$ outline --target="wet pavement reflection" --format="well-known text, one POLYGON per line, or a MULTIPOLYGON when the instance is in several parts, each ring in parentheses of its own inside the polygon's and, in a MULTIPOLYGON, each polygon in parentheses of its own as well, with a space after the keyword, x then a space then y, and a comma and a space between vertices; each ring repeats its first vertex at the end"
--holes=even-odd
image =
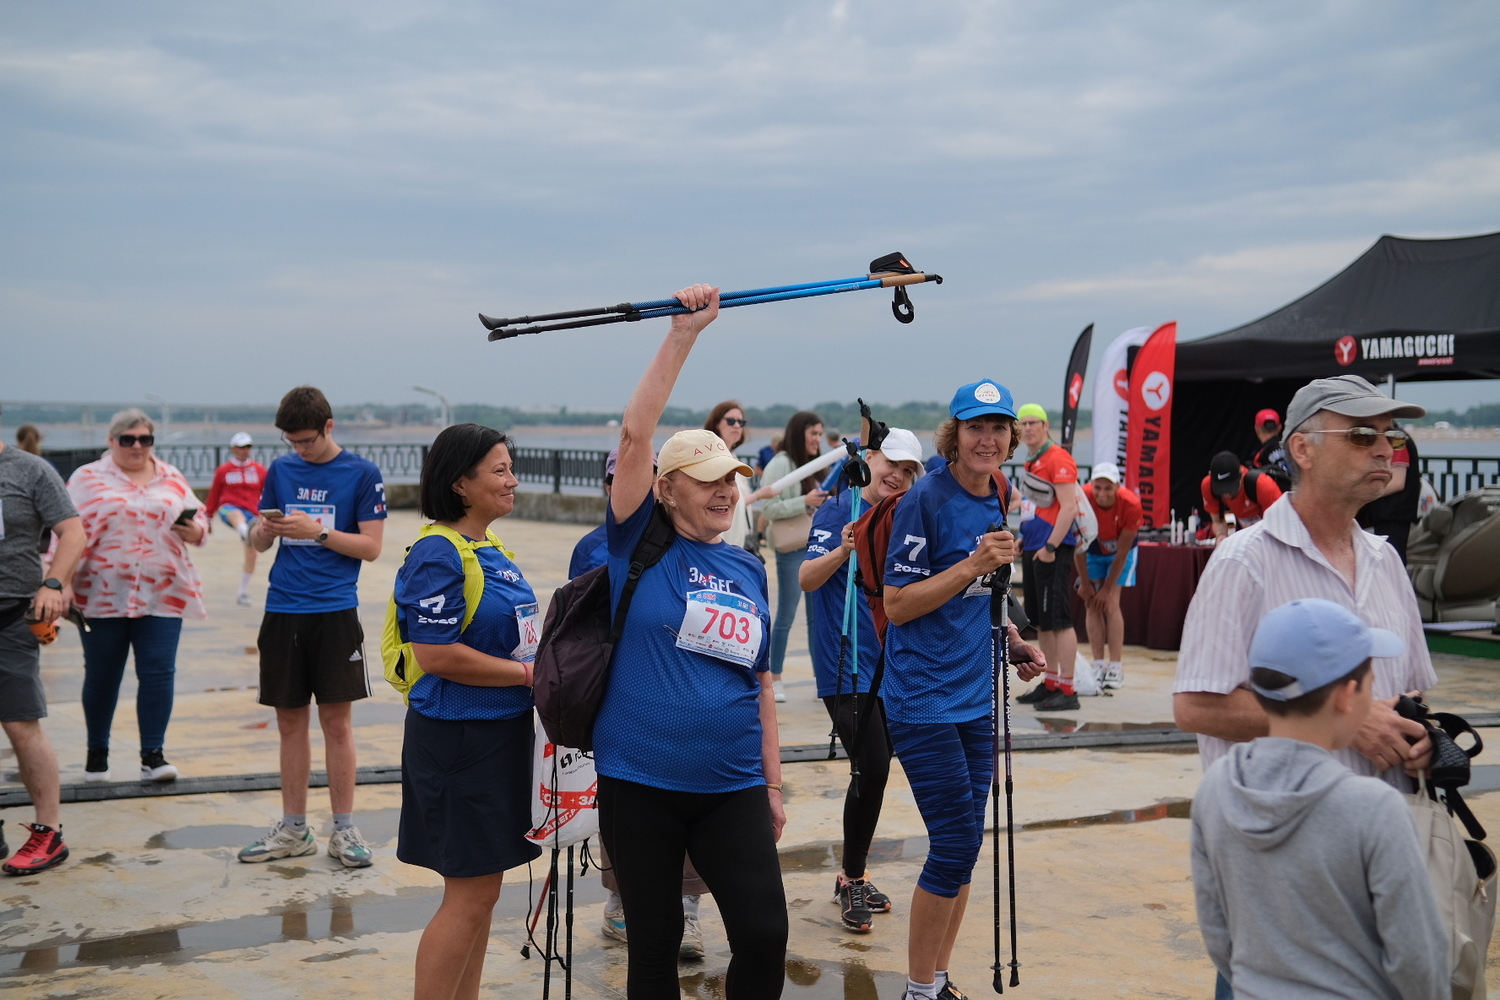
MULTIPOLYGON (((801 1000, 877 1000, 881 994, 891 995, 905 986, 905 976, 899 973, 869 969, 862 961, 852 959, 837 963, 791 957, 786 963, 787 980, 783 995, 801 1000)), ((695 973, 678 979, 684 997, 694 1000, 724 1000, 724 974, 695 973)))
POLYGON ((1106 813, 1060 820, 1042 821, 1024 824, 1019 828, 1024 831, 1048 830, 1100 825, 1126 824, 1165 819, 1186 819, 1191 817, 1191 799, 1168 800, 1142 809, 1118 810, 1106 813))

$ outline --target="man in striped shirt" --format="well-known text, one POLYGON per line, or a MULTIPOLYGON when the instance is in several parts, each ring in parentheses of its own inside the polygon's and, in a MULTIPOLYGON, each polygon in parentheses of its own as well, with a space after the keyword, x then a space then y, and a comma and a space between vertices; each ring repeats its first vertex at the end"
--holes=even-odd
POLYGON ((1393 708, 1399 694, 1431 688, 1436 682, 1413 591, 1399 556, 1383 538, 1362 532, 1353 519, 1361 506, 1380 495, 1392 478, 1392 453, 1406 442, 1404 433, 1395 429, 1395 417, 1423 417, 1425 409, 1388 398, 1361 377, 1350 375, 1315 380, 1298 391, 1287 412, 1285 443, 1294 489, 1272 505, 1260 522, 1220 543, 1201 579, 1187 615, 1174 690, 1174 716, 1180 729, 1198 734, 1201 765, 1206 769, 1234 744, 1268 734, 1267 717, 1248 688, 1250 640, 1260 619, 1273 608, 1299 598, 1324 598, 1346 606, 1369 625, 1401 635, 1406 650, 1401 656, 1373 659, 1374 705, 1353 746, 1334 754, 1357 774, 1379 776, 1405 791, 1414 786, 1405 776, 1426 768, 1431 747, 1420 724, 1399 717, 1393 708))

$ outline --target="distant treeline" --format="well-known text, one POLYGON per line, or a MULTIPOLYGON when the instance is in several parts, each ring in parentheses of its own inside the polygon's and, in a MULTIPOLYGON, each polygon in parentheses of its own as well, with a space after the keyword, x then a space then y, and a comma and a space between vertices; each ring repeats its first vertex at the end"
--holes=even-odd
POLYGON ((1473 406, 1462 412, 1451 410, 1438 411, 1430 409, 1426 417, 1411 422, 1421 426, 1431 426, 1440 421, 1444 421, 1456 427, 1493 427, 1500 426, 1500 403, 1487 403, 1473 406))

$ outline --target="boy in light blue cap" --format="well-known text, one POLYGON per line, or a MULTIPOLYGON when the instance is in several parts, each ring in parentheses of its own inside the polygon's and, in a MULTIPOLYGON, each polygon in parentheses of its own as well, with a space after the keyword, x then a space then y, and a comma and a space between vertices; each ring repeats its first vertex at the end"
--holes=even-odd
POLYGON ((1269 717, 1270 735, 1237 746, 1206 771, 1192 810, 1192 865, 1199 924, 1209 955, 1238 1000, 1349 997, 1437 998, 1449 996, 1449 944, 1409 809, 1401 793, 1379 779, 1356 776, 1329 753, 1351 745, 1371 706, 1371 658, 1401 655, 1405 644, 1395 633, 1369 627, 1344 606, 1319 598, 1286 603, 1264 616, 1252 639, 1250 688, 1269 717))

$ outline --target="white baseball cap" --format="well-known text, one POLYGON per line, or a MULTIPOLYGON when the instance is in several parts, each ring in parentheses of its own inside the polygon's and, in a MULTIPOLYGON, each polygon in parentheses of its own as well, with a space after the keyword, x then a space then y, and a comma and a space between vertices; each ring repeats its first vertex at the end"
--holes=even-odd
POLYGON ((892 462, 911 461, 921 466, 923 461, 921 441, 908 429, 893 427, 888 429, 887 435, 883 441, 879 450, 886 459, 892 462))
POLYGON ((230 443, 230 447, 248 447, 252 445, 253 441, 250 434, 244 431, 235 433, 231 438, 230 443))
POLYGON ((1092 467, 1091 480, 1105 479, 1117 485, 1122 484, 1122 476, 1118 466, 1114 463, 1105 461, 1096 464, 1092 467))

